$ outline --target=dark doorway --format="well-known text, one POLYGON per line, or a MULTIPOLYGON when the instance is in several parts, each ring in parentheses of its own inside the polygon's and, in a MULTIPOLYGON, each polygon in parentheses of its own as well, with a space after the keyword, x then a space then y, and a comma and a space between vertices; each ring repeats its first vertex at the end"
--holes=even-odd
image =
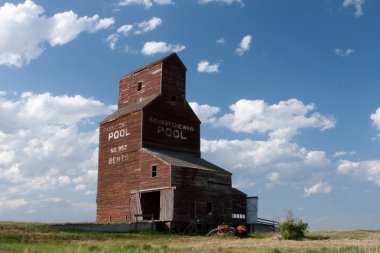
POLYGON ((157 191, 153 192, 141 193, 141 204, 142 210, 144 217, 144 219, 149 219, 148 216, 149 214, 153 214, 153 219, 155 220, 159 220, 160 214, 160 191, 157 191))

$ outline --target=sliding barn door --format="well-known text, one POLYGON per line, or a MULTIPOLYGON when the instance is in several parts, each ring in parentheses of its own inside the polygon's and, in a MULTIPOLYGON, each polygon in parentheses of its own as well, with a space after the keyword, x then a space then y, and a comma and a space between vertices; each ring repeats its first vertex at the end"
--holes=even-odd
POLYGON ((165 221, 172 221, 173 217, 174 194, 174 189, 163 189, 165 190, 161 190, 160 197, 160 220, 165 221))
MULTIPOLYGON (((142 214, 142 211, 140 199, 140 193, 137 192, 137 193, 130 194, 130 207, 132 219, 135 220, 135 214, 142 214)), ((142 220, 143 217, 139 216, 137 218, 138 221, 142 220)))

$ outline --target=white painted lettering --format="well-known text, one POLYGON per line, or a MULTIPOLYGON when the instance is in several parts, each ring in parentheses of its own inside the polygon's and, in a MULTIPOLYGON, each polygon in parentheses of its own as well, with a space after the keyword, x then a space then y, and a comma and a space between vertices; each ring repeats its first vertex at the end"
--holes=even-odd
POLYGON ((161 126, 158 126, 158 134, 163 133, 165 132, 165 128, 161 126))
POLYGON ((124 128, 120 130, 116 130, 112 132, 109 132, 108 135, 108 141, 113 140, 111 139, 116 140, 117 140, 117 139, 126 137, 130 135, 130 133, 129 133, 127 128, 124 128))
POLYGON ((126 154, 122 154, 124 155, 114 156, 109 158, 109 165, 118 164, 116 163, 124 162, 128 160, 128 155, 126 154))

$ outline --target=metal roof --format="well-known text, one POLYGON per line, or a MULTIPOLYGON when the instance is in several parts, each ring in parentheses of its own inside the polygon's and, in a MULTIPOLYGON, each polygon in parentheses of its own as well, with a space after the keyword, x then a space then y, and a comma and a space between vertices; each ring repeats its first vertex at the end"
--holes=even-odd
POLYGON ((107 118, 100 122, 100 124, 103 124, 114 120, 122 116, 135 111, 140 110, 146 106, 159 96, 160 95, 155 95, 157 96, 148 97, 137 103, 135 103, 125 108, 119 109, 111 114, 107 118))
POLYGON ((143 149, 164 161, 173 166, 190 168, 217 172, 228 175, 232 175, 232 173, 227 171, 220 167, 216 165, 211 163, 204 159, 191 154, 175 152, 153 149, 143 149))

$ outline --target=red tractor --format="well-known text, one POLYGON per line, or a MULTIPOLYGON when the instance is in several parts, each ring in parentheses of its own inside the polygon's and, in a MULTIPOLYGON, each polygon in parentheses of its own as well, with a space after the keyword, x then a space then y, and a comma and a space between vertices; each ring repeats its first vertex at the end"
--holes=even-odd
POLYGON ((210 235, 227 236, 237 236, 241 237, 247 235, 248 230, 247 229, 244 225, 240 225, 236 227, 234 227, 226 225, 218 225, 218 227, 213 229, 209 231, 207 235, 210 236, 210 235))

